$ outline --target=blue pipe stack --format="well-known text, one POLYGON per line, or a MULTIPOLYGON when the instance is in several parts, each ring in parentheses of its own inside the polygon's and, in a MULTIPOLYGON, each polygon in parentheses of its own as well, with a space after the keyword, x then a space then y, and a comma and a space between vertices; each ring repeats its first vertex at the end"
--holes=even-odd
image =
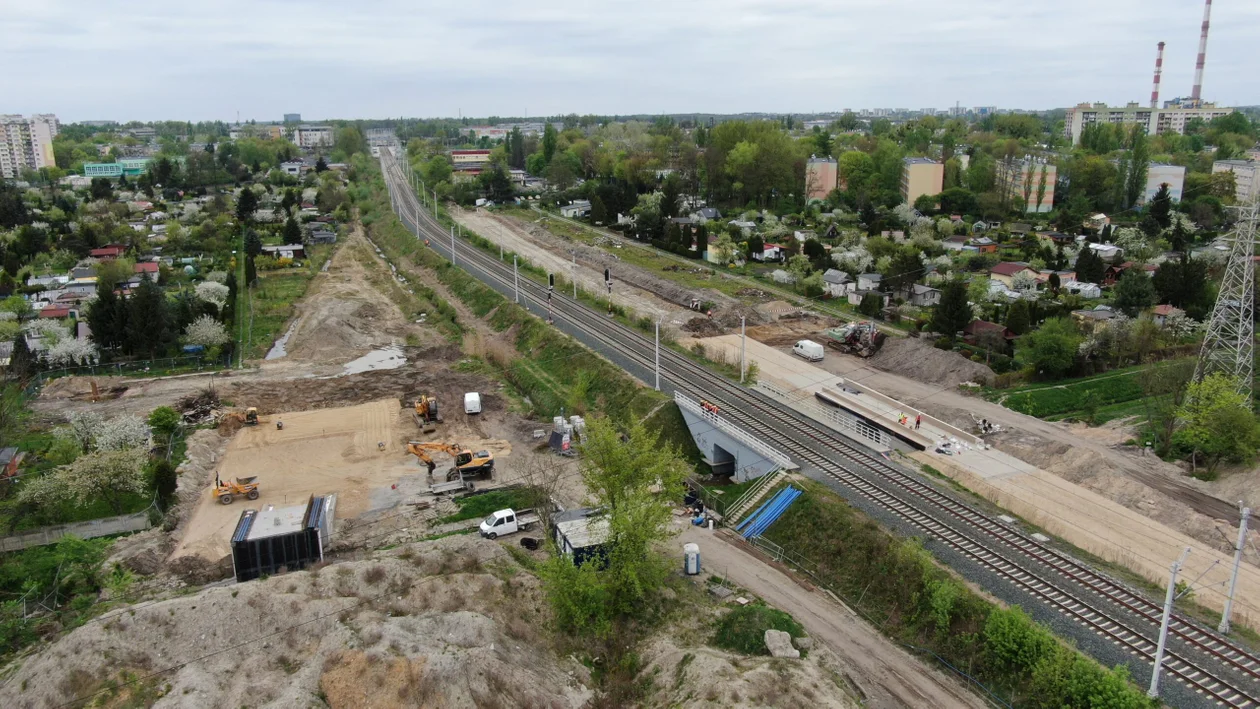
POLYGON ((762 535, 766 529, 778 519, 786 510, 803 492, 795 487, 790 486, 781 490, 768 501, 759 506, 752 515, 746 518, 736 527, 736 531, 742 534, 743 538, 750 539, 762 535))

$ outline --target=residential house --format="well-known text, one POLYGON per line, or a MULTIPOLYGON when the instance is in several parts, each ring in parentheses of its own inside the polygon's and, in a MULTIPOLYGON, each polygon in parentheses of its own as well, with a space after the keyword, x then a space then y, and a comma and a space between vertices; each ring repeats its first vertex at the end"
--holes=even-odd
POLYGON ((910 301, 912 305, 920 307, 928 307, 937 305, 940 301, 941 291, 935 288, 929 286, 918 284, 913 284, 910 289, 910 301))
POLYGON ((986 254, 996 254, 998 250, 998 244, 988 237, 978 237, 971 240, 970 245, 976 248, 979 253, 986 254))
POLYGON ((857 282, 857 290, 870 291, 879 290, 882 280, 882 275, 878 273, 867 273, 858 275, 857 282))
POLYGON ((669 219, 670 223, 677 224, 681 226, 693 226, 696 222, 690 217, 682 216, 684 217, 673 217, 669 219))
POLYGON ((1027 272, 1033 276, 1037 276, 1037 271, 1031 268, 1028 264, 1021 262, 1004 262, 994 265, 990 271, 990 276, 991 280, 999 281, 1008 288, 1014 288, 1014 277, 1020 273, 1027 272))
POLYGON ((858 289, 850 290, 847 296, 849 304, 856 306, 860 305, 865 297, 871 293, 881 298, 880 308, 885 308, 889 306, 891 299, 890 294, 876 290, 864 289, 858 289))
POLYGON ((996 323, 980 320, 971 321, 963 330, 964 342, 977 347, 981 342, 983 332, 995 332, 1000 334, 1006 342, 1010 342, 1016 339, 1018 336, 1004 326, 996 323))
POLYGON ((102 260, 113 260, 122 256, 125 254, 125 247, 121 245, 112 244, 101 248, 93 249, 89 252, 90 257, 102 260))
POLYGON ((824 292, 832 297, 843 297, 847 295, 849 291, 855 287, 853 279, 845 272, 835 269, 828 269, 822 276, 824 292))
POLYGON ((1095 332, 1101 328, 1105 327, 1108 322, 1118 316, 1111 307, 1106 305, 1099 305, 1092 309, 1087 309, 1072 311, 1071 315, 1084 329, 1090 332, 1095 332))
MULTIPOLYGON (((1103 281, 1102 286, 1112 286, 1118 281, 1123 273, 1136 265, 1131 261, 1127 261, 1122 263, 1108 266, 1104 272, 1103 281)), ((1158 264, 1146 264, 1141 268, 1148 276, 1152 276, 1158 269, 1158 264)))
POLYGON ((335 244, 337 241, 337 235, 335 232, 322 228, 318 228, 311 231, 307 240, 311 244, 335 244))
POLYGON ((306 257, 303 245, 298 244, 287 244, 283 245, 261 246, 263 255, 271 256, 277 258, 302 259, 306 257))
POLYGON ((731 220, 729 225, 739 228, 745 236, 749 235, 757 226, 756 222, 752 221, 738 220, 731 220))
POLYGON ((1169 304, 1162 304, 1154 307, 1151 311, 1152 319, 1159 327, 1163 328, 1171 316, 1184 316, 1184 311, 1169 304))
POLYGON ((1103 213, 1096 213, 1086 218, 1082 225, 1097 232, 1102 230, 1104 226, 1111 224, 1109 216, 1103 213))
POLYGON ((77 309, 58 305, 50 305, 38 311, 38 318, 45 319, 60 319, 70 317, 78 318, 78 313, 77 309))
POLYGON ((964 235, 954 235, 945 239, 942 245, 946 250, 962 252, 967 245, 968 237, 964 235))
POLYGON ((1054 246, 1061 246, 1065 247, 1073 245, 1076 241, 1075 236, 1055 231, 1050 232, 1038 232, 1037 236, 1043 240, 1048 242, 1054 246))
POLYGON ((591 203, 587 200, 576 200, 568 205, 561 206, 559 210, 562 217, 571 218, 588 217, 591 210, 591 203))
POLYGON ((288 161, 280 163, 279 168, 285 173, 291 176, 297 177, 301 176, 304 166, 304 162, 300 161, 288 161))
POLYGON ((773 243, 764 243, 762 254, 752 254, 753 258, 758 261, 773 262, 783 261, 784 255, 784 248, 782 245, 773 243))
POLYGON ((1028 223, 1015 222, 1010 225, 1008 231, 1013 234, 1026 235, 1033 232, 1033 226, 1028 223))
POLYGON ((133 272, 143 278, 145 278, 154 282, 158 282, 160 277, 160 265, 156 262, 138 262, 133 267, 133 272))
POLYGON ((1110 243, 1102 244, 1094 244, 1092 243, 1087 246, 1105 262, 1110 263, 1117 261, 1123 254, 1123 249, 1110 243))
POLYGON ((697 210, 691 214, 692 219, 699 223, 704 223, 722 218, 721 212, 717 208, 709 207, 705 207, 697 210))

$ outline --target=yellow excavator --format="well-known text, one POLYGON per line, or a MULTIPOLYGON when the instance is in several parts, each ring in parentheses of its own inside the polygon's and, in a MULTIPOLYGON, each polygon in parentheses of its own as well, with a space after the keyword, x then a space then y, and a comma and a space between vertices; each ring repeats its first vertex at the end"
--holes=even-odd
POLYGON ((441 419, 436 398, 432 396, 422 395, 414 403, 413 419, 423 433, 430 433, 436 430, 436 425, 441 419))
POLYGON ((427 466, 429 475, 433 474, 437 465, 429 453, 435 452, 444 453, 453 458, 455 465, 446 474, 446 480, 455 480, 465 478, 487 477, 491 475, 494 467, 493 454, 486 450, 474 452, 457 444, 450 444, 430 442, 410 441, 407 445, 407 451, 418 458, 420 462, 427 466))

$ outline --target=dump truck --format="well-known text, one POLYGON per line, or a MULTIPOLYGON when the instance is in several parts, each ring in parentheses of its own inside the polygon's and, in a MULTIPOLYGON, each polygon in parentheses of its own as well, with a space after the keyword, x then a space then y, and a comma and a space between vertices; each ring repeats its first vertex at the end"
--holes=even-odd
POLYGON ((863 358, 868 358, 878 352, 886 337, 871 321, 849 323, 842 327, 825 331, 824 341, 828 346, 848 354, 853 354, 863 358))
POLYGON ((436 430, 436 424, 442 421, 436 398, 432 396, 422 395, 414 403, 413 419, 422 432, 430 433, 436 430))
POLYGON ((418 458, 420 462, 427 466, 429 475, 433 474, 437 466, 430 453, 434 452, 445 453, 453 458, 455 465, 447 471, 445 478, 449 481, 464 478, 488 477, 493 474, 494 464, 493 454, 487 450, 474 452, 459 445, 433 442, 411 441, 407 445, 407 451, 418 458))
POLYGON ((501 536, 513 534, 519 531, 527 531, 541 520, 533 509, 515 510, 509 508, 496 511, 491 514, 481 522, 479 529, 480 535, 485 538, 493 540, 501 536))

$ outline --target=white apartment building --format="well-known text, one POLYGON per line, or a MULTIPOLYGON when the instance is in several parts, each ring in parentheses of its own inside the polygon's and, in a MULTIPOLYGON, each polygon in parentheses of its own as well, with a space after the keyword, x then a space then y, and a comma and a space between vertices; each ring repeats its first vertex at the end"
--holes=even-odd
POLYGON ((1246 160, 1222 160, 1213 162, 1213 173, 1228 171, 1234 172, 1236 185, 1235 190, 1236 202, 1243 203, 1253 200, 1260 199, 1260 161, 1246 160))
POLYGON ((1146 184, 1144 194, 1139 200, 1138 204, 1144 204, 1153 198, 1163 184, 1168 184, 1170 197, 1175 202, 1182 201, 1186 168, 1182 166, 1172 165, 1164 163, 1151 163, 1148 168, 1146 184))
POLYGON ((331 147, 334 143, 334 132, 330 126, 308 125, 304 125, 293 128, 293 142, 299 147, 331 147))
POLYGON ((1082 103, 1066 110, 1064 134, 1071 139, 1074 145, 1079 144, 1082 131, 1086 126, 1100 123, 1123 124, 1141 124, 1149 135, 1157 135, 1170 132, 1184 135, 1185 124, 1195 117, 1208 121, 1233 113, 1233 108, 1219 107, 1211 103, 1203 103, 1198 107, 1175 105, 1165 108, 1152 108, 1131 102, 1124 107, 1111 107, 1103 103, 1082 103))
POLYGON ((0 177, 7 179, 15 179, 19 177, 22 169, 38 169, 55 165, 53 138, 59 133, 59 122, 54 114, 34 114, 29 119, 20 115, 6 114, 0 116, 0 177))

